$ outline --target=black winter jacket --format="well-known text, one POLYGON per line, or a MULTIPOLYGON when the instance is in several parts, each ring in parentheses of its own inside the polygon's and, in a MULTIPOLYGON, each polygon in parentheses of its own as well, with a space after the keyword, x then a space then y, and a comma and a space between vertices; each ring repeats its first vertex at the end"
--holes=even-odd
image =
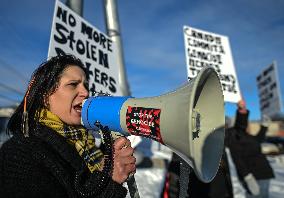
POLYGON ((0 197, 49 197, 57 198, 70 197, 101 197, 120 198, 126 196, 127 190, 121 185, 113 181, 109 175, 98 171, 91 174, 88 170, 83 160, 79 155, 74 147, 66 142, 66 139, 55 132, 51 129, 41 125, 30 137, 24 138, 23 136, 15 135, 2 145, 0 152, 0 197), (104 183, 100 181, 108 181, 104 183), (106 185, 102 188, 100 187, 106 185))
POLYGON ((228 138, 226 139, 226 143, 230 150, 232 158, 236 167, 237 172, 240 179, 242 180, 247 174, 252 173, 256 179, 269 179, 274 177, 273 171, 265 155, 261 151, 261 142, 264 140, 266 131, 267 131, 267 127, 261 126, 260 130, 256 136, 252 136, 245 131, 247 123, 249 111, 247 114, 242 114, 237 112, 236 122, 235 127, 231 128, 227 132, 228 138))

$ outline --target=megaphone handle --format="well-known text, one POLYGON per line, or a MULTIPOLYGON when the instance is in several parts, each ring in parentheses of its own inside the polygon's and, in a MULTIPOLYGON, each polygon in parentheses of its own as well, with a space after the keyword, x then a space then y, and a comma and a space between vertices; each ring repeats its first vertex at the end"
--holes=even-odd
POLYGON ((139 192, 137 187, 134 175, 130 175, 127 181, 127 183, 130 195, 131 198, 140 198, 139 192))
POLYGON ((180 159, 180 177, 179 181, 180 183, 179 198, 183 198, 188 197, 188 193, 187 193, 189 181, 190 167, 183 159, 180 159))
MULTIPOLYGON (((134 176, 134 174, 131 174, 127 180, 127 182, 129 193, 131 197, 132 198, 140 198, 139 193, 134 176)), ((103 135, 103 139, 105 137, 110 137, 110 129, 109 131, 108 127, 104 127, 98 122, 96 122, 95 125, 100 129, 101 129, 103 135)), ((111 138, 118 138, 123 135, 114 134, 114 137, 111 138)))

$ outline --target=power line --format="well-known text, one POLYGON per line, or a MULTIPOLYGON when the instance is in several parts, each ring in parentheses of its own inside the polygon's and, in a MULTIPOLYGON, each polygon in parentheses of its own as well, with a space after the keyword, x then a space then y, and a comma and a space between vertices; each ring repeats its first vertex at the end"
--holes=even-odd
POLYGON ((22 96, 24 95, 24 93, 14 88, 4 84, 0 82, 0 87, 2 87, 6 89, 14 92, 22 96))
POLYGON ((13 67, 13 66, 2 59, 0 57, 0 65, 1 67, 6 69, 7 70, 8 70, 14 74, 15 74, 19 77, 20 77, 22 81, 26 83, 27 82, 30 80, 26 77, 13 67))
POLYGON ((18 30, 15 27, 7 17, 3 17, 3 14, 2 16, 0 12, 0 21, 2 21, 1 24, 1 26, 6 26, 5 29, 6 30, 7 30, 12 34, 14 34, 14 38, 15 38, 22 43, 27 47, 32 48, 30 49, 35 48, 29 43, 31 42, 26 42, 28 41, 24 38, 23 38, 22 34, 20 34, 18 30))
POLYGON ((19 103, 19 101, 15 99, 8 97, 4 95, 0 94, 0 98, 2 98, 6 100, 15 102, 19 103))

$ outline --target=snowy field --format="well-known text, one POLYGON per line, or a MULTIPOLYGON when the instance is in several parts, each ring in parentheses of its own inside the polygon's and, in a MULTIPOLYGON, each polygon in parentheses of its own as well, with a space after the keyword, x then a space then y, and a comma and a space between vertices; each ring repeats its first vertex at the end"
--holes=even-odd
MULTIPOLYGON (((163 185, 165 177, 166 172, 164 160, 167 159, 168 161, 171 157, 171 151, 165 147, 161 147, 156 145, 147 145, 152 147, 153 153, 150 153, 152 161, 153 166, 148 168, 138 168, 136 172, 135 177, 139 192, 141 198, 159 198, 163 185)), ((274 171, 276 177, 271 180, 270 189, 270 198, 284 198, 284 155, 279 155, 277 156, 269 156, 267 157, 274 171)), ((240 184, 237 178, 233 165, 230 160, 230 168, 233 186, 234 194, 234 198, 245 198, 244 194, 244 190, 240 184)), ((149 155, 149 151, 141 149, 145 155, 149 155)), ((145 144, 141 147, 145 148, 145 144)), ((126 197, 130 197, 129 195, 126 197)))

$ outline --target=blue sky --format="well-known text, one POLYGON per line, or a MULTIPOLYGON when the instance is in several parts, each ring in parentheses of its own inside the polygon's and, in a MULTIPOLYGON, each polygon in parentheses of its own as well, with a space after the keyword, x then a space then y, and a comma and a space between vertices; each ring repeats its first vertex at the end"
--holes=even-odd
MULTIPOLYGON (((251 112, 251 119, 259 119, 260 115, 256 83, 256 76, 274 60, 278 63, 279 77, 281 84, 282 99, 284 86, 280 79, 284 74, 284 0, 234 0, 230 1, 212 0, 201 0, 197 1, 191 0, 139 0, 133 1, 117 0, 127 76, 132 96, 139 97, 157 96, 173 90, 183 84, 187 79, 183 32, 183 26, 185 25, 211 32, 228 36, 230 41, 231 49, 242 94, 251 112)), ((30 76, 34 69, 47 58, 51 27, 55 1, 51 0, 10 0, 1 2, 0 13, 0 106, 10 105, 15 101, 19 101, 22 96, 16 92, 24 93, 30 76), (15 91, 8 91, 3 85, 8 86, 15 91)), ((105 33, 105 21, 103 11, 103 0, 84 0, 84 18, 105 33)), ((226 104, 226 115, 234 116, 235 104, 226 104)))

